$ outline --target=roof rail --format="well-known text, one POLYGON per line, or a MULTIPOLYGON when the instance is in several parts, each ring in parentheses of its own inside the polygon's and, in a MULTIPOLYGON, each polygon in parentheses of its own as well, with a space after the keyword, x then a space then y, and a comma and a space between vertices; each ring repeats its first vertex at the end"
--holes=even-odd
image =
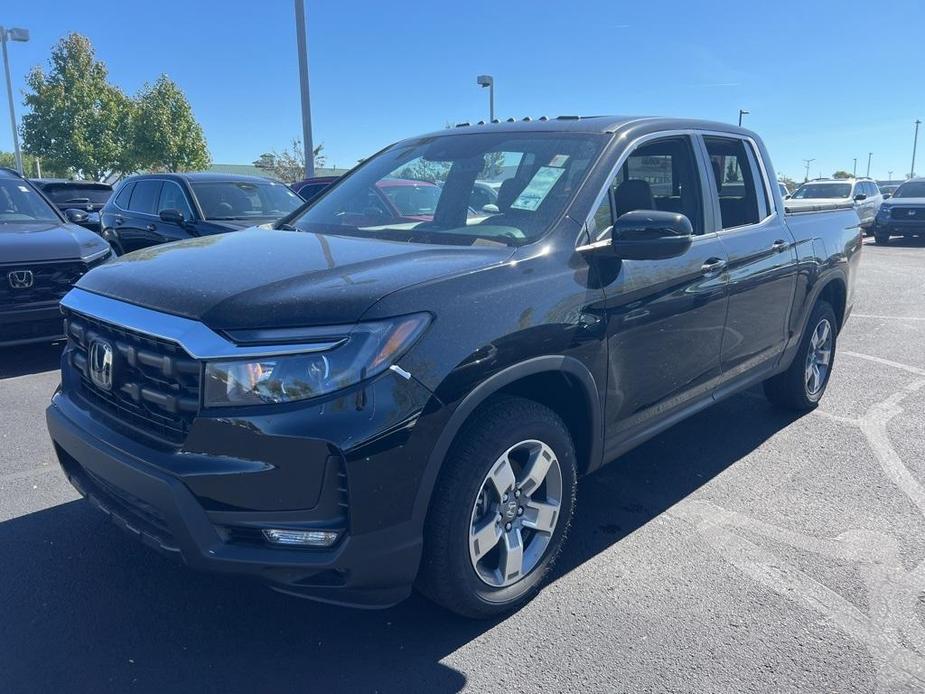
POLYGON ((454 127, 467 127, 471 124, 467 121, 468 122, 464 122, 456 123, 454 127))
POLYGON ((580 120, 582 116, 578 115, 558 115, 560 116, 556 116, 556 120, 580 120))

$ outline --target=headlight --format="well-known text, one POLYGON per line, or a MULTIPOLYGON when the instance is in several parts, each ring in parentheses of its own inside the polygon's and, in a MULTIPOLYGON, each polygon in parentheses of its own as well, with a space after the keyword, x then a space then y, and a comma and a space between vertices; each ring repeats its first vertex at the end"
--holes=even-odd
MULTIPOLYGON (((336 336, 342 340, 336 347, 325 351, 239 360, 207 362, 205 370, 204 403, 206 407, 240 406, 305 400, 345 388, 375 376, 388 368, 407 351, 420 336, 431 320, 429 314, 416 314, 388 320, 362 323, 336 336)), ((261 337, 268 343, 274 342, 271 334, 263 332, 261 337)), ((295 332, 288 329, 280 333, 291 339, 295 332)), ((323 332, 313 328, 311 333, 316 336, 323 332)), ((304 338, 296 341, 304 344, 304 338)))
POLYGON ((878 211, 877 216, 885 219, 890 216, 890 208, 886 206, 881 206, 878 211))
POLYGON ((111 249, 108 245, 102 249, 81 257, 81 260, 88 265, 93 265, 101 263, 110 257, 111 253, 111 249))

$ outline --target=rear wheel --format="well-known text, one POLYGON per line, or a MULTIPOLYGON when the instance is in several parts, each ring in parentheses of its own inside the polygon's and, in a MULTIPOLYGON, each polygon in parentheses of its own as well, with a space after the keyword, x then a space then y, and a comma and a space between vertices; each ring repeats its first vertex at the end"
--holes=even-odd
POLYGON ((827 302, 820 300, 816 304, 807 324, 796 355, 788 369, 782 373, 769 379, 764 382, 764 391, 769 400, 779 406, 798 411, 805 411, 815 408, 824 393, 828 383, 834 361, 836 342, 836 319, 833 309, 827 302))
POLYGON ((517 608, 529 600, 538 590, 557 559, 572 518, 577 478, 574 447, 569 432, 560 418, 549 409, 531 400, 504 396, 489 404, 468 423, 452 446, 433 494, 425 531, 425 551, 418 587, 425 595, 450 610, 469 617, 487 617, 517 608))
POLYGON ((890 237, 889 233, 879 232, 881 233, 875 233, 874 237, 875 239, 875 243, 879 245, 885 245, 889 243, 890 237))

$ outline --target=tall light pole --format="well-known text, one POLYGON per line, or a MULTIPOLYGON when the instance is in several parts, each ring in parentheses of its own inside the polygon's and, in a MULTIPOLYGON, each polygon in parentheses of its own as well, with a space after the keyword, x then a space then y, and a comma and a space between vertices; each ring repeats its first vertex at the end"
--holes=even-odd
POLYGON ((294 0, 295 9, 301 102, 303 141, 305 167, 304 174, 306 178, 314 178, 314 161, 309 86, 306 27, 304 0, 294 0))
POLYGON ((893 171, 894 170, 889 170, 888 173, 888 180, 891 181, 892 181, 893 171))
POLYGON ((852 175, 856 177, 857 160, 856 156, 853 160, 853 168, 852 175))
POLYGON ((7 49, 7 41, 25 42, 29 40, 29 30, 22 28, 8 28, 0 27, 0 43, 2 43, 2 51, 5 73, 6 85, 8 96, 10 117, 17 168, 21 176, 24 173, 15 114, 14 100, 7 49))
POLYGON ((489 99, 490 121, 494 121, 494 83, 493 76, 489 75, 479 75, 477 78, 477 84, 482 87, 489 87, 489 99))
POLYGON ((805 165, 806 169, 806 173, 805 175, 804 182, 809 180, 808 179, 810 166, 813 161, 815 161, 814 157, 813 159, 804 159, 803 161, 805 165))
POLYGON ((917 140, 919 128, 921 122, 918 118, 915 122, 915 132, 913 149, 912 160, 912 164, 910 172, 910 176, 914 178, 915 176, 915 163, 917 144, 917 140))
POLYGON ((869 177, 870 175, 871 160, 873 152, 869 152, 867 166, 866 176, 869 177))
POLYGON ((738 116, 738 124, 740 128, 742 125, 742 120, 744 115, 747 115, 751 113, 747 110, 739 109, 738 116))

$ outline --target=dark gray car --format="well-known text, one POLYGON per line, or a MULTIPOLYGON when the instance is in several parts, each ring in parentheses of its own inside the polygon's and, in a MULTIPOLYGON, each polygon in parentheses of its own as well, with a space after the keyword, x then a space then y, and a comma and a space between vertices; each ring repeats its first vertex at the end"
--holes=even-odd
POLYGON ((29 181, 9 169, 0 169, 0 346, 49 341, 63 337, 63 321, 58 305, 60 300, 88 270, 105 261, 111 254, 109 244, 92 232, 69 222, 29 181))

